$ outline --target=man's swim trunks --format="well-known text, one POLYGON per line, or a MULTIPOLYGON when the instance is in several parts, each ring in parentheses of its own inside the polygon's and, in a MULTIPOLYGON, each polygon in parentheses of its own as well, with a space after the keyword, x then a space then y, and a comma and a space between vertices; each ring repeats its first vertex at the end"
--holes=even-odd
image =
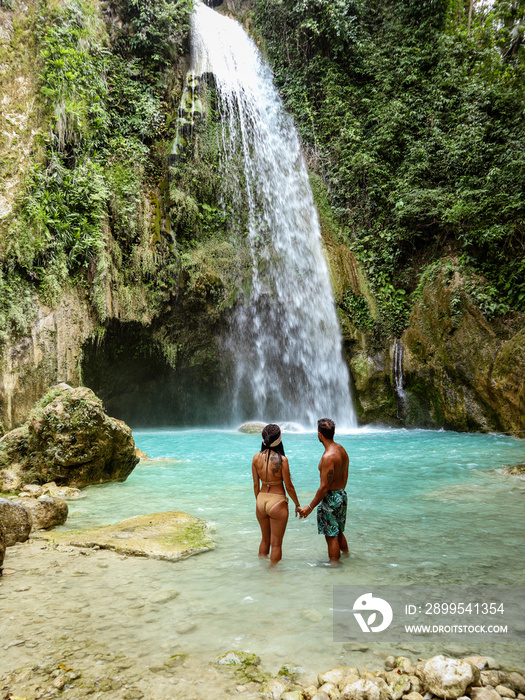
POLYGON ((337 536, 344 531, 346 521, 347 501, 347 495, 344 489, 328 491, 317 507, 317 517, 318 533, 326 536, 333 537, 337 536))

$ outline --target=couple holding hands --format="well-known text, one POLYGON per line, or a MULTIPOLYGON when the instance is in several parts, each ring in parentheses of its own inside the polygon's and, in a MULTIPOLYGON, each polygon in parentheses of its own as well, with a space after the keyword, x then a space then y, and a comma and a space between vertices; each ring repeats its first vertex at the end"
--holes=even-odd
POLYGON ((304 518, 308 517, 317 505, 318 511, 317 516, 318 532, 326 537, 330 562, 335 562, 339 560, 341 553, 348 553, 348 547, 344 532, 346 519, 347 497, 345 489, 348 477, 349 458, 345 449, 334 441, 335 424, 332 420, 325 418, 318 421, 318 438, 324 447, 324 453, 319 463, 320 485, 311 503, 301 508, 296 492, 291 480, 289 465, 283 447, 280 428, 275 424, 269 424, 263 430, 261 451, 254 456, 252 462, 253 483, 256 500, 256 514, 262 533, 259 556, 270 556, 271 565, 275 565, 282 558, 282 543, 288 519, 288 494, 295 504, 295 515, 304 518))

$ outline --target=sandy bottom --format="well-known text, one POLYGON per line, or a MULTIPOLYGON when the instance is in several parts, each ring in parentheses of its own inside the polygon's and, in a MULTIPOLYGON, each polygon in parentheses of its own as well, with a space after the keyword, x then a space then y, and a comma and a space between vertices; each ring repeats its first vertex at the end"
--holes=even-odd
MULTIPOLYGON (((93 550, 46 544, 43 540, 31 539, 7 549, 4 574, 0 581, 1 634, 0 697, 33 699, 60 696, 72 698, 101 697, 131 700, 135 698, 226 698, 238 694, 239 680, 232 669, 214 664, 212 659, 205 659, 196 654, 185 654, 183 641, 175 644, 160 637, 154 641, 156 634, 155 623, 163 606, 169 616, 169 604, 177 596, 177 590, 156 586, 156 569, 176 564, 123 556, 104 550, 93 550), (133 568, 146 561, 151 570, 151 584, 148 590, 134 584, 133 568)), ((173 625, 179 629, 178 638, 191 633, 191 622, 173 619, 173 625)), ((256 683, 245 683, 240 692, 247 698, 258 697, 256 683)))
MULTIPOLYGON (((124 556, 108 550, 83 549, 31 537, 27 542, 8 548, 0 585, 1 632, 0 637, 0 698, 33 700, 61 696, 72 698, 103 697, 119 700, 179 698, 192 700, 239 697, 260 698, 260 684, 242 677, 234 668, 214 664, 215 653, 230 651, 232 647, 229 633, 207 646, 201 645, 206 625, 190 595, 176 588, 181 564, 148 559, 124 556)), ((391 653, 408 656, 414 660, 445 652, 452 656, 461 656, 481 650, 452 644, 446 649, 429 644, 413 648, 409 646, 341 647, 331 653, 321 636, 312 635, 315 625, 305 633, 318 648, 317 665, 310 656, 297 679, 303 686, 309 685, 318 673, 334 666, 345 664, 373 670, 384 667, 384 659, 391 653)), ((283 663, 301 666, 301 658, 282 658, 282 652, 273 656, 264 652, 260 672, 266 677, 276 674, 283 663)), ((211 594, 205 603, 207 613, 228 621, 228 610, 211 594)), ((198 559, 190 559, 185 564, 197 563, 198 559)))

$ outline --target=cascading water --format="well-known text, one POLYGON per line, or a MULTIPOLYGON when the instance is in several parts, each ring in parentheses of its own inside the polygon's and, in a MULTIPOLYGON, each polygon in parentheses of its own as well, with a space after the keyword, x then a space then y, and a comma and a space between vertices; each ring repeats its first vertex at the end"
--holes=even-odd
POLYGON ((403 384, 403 346, 400 339, 396 339, 394 350, 393 371, 394 385, 397 402, 397 412, 398 418, 401 418, 404 410, 406 395, 403 384))
POLYGON ((221 181, 223 185, 223 201, 229 212, 229 222, 238 245, 249 250, 250 279, 233 314, 228 343, 234 359, 235 384, 233 401, 236 418, 293 421, 315 426, 317 418, 328 416, 344 427, 356 426, 349 386, 349 373, 342 356, 342 341, 326 263, 323 256, 319 223, 297 134, 290 118, 285 112, 273 83, 271 70, 262 60, 255 45, 238 23, 198 3, 192 21, 192 72, 198 76, 213 74, 222 131, 221 156, 221 181))

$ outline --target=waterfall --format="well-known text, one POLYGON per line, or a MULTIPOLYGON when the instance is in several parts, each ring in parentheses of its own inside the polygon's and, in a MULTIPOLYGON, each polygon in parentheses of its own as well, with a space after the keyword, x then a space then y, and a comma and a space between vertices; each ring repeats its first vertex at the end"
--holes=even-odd
POLYGON ((404 408, 406 396, 406 393, 403 386, 403 346, 400 339, 396 339, 394 349, 393 373, 394 387, 397 400, 398 409, 397 412, 398 418, 401 418, 404 408))
POLYGON ((249 272, 249 284, 244 283, 240 302, 235 308, 229 330, 228 345, 234 359, 233 406, 238 420, 255 418, 277 421, 297 421, 312 427, 320 417, 332 417, 340 427, 354 427, 356 423, 349 387, 349 373, 342 354, 342 340, 326 262, 323 255, 319 222, 298 137, 291 119, 285 112, 273 81, 271 70, 239 23, 197 2, 192 21, 192 71, 195 76, 212 75, 221 127, 221 167, 222 197, 234 240, 249 253, 245 265, 249 272))

